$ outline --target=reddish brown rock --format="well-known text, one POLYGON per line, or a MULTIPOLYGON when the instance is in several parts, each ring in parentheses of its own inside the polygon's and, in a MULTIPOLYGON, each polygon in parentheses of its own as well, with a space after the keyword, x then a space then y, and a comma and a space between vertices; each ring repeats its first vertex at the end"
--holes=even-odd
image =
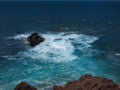
POLYGON ((103 78, 98 77, 94 77, 90 75, 87 75, 83 76, 78 80, 72 82, 68 82, 64 87, 60 86, 55 86, 54 85, 53 90, 120 90, 120 89, 119 85, 115 83, 111 80, 110 80, 103 78))
POLYGON ((22 82, 16 86, 14 90, 36 90, 38 89, 30 85, 25 82, 22 82))
POLYGON ((43 42, 44 42, 45 39, 37 33, 32 33, 31 35, 27 37, 27 41, 29 42, 29 45, 34 47, 35 46, 43 42))

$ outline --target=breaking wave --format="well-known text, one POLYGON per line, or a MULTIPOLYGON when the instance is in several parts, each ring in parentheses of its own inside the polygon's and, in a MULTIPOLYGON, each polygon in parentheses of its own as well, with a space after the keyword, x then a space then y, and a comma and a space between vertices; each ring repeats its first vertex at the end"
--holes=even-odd
MULTIPOLYGON (((97 39, 98 41, 98 37, 96 36, 82 34, 70 32, 68 33, 69 32, 60 33, 56 33, 48 32, 50 33, 40 34, 45 38, 45 42, 44 42, 39 45, 35 47, 26 49, 25 51, 20 54, 24 57, 27 57, 33 59, 41 60, 46 61, 65 62, 74 60, 78 58, 79 56, 80 55, 76 55, 76 53, 81 54, 82 54, 90 56, 93 52, 97 52, 96 50, 92 48, 92 43, 96 41, 97 39)), ((14 39, 25 40, 28 35, 31 35, 29 34, 19 34, 13 37, 14 39)))

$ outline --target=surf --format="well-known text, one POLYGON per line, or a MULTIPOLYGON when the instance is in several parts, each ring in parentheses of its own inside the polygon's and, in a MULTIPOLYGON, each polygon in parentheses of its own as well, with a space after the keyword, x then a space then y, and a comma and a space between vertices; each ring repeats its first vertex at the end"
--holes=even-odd
MULTIPOLYGON (((80 56, 75 54, 76 52, 80 52, 79 53, 90 55, 90 54, 93 51, 95 52, 95 51, 92 47, 92 43, 98 40, 99 38, 99 37, 91 35, 81 34, 74 32, 67 32, 57 33, 49 32, 47 33, 42 33, 41 35, 45 38, 45 42, 41 43, 42 44, 35 46, 37 47, 28 48, 24 51, 21 54, 22 57, 25 57, 37 60, 47 61, 60 62, 65 62, 72 61, 78 58, 80 56), (89 52, 89 54, 88 53, 88 51, 90 51, 92 51, 90 52, 89 52)), ((25 41, 28 35, 30 35, 30 33, 26 33, 24 34, 20 34, 16 35, 13 37, 11 38, 18 40, 25 40, 23 41, 27 42, 25 41)))

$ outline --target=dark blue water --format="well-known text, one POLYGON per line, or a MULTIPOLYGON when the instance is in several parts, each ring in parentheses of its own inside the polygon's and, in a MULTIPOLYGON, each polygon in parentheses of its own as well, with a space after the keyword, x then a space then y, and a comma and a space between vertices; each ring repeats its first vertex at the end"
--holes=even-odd
POLYGON ((13 90, 16 85, 21 82, 24 81, 40 89, 45 90, 52 90, 52 86, 57 85, 64 85, 66 82, 78 79, 81 76, 85 74, 91 74, 95 76, 99 76, 114 80, 116 83, 120 83, 120 23, 120 2, 0 2, 0 90, 13 90), (45 38, 45 42, 35 47, 29 47, 26 43, 26 37, 30 35, 33 32, 37 32, 45 38))

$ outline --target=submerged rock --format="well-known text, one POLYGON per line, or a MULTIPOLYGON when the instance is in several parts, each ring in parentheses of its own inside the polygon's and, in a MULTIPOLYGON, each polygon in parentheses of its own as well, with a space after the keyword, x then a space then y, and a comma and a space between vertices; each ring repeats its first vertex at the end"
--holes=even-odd
POLYGON ((32 33, 31 35, 27 37, 27 41, 29 42, 29 45, 34 47, 35 46, 40 44, 40 43, 44 42, 45 39, 37 33, 32 33))
POLYGON ((55 86, 54 85, 53 90, 120 90, 120 89, 119 85, 115 83, 111 80, 105 79, 107 78, 94 77, 90 75, 86 75, 84 76, 83 76, 78 80, 72 82, 68 82, 64 87, 60 86, 55 86))
POLYGON ((22 82, 16 86, 14 90, 36 90, 38 89, 30 85, 25 82, 22 82))

